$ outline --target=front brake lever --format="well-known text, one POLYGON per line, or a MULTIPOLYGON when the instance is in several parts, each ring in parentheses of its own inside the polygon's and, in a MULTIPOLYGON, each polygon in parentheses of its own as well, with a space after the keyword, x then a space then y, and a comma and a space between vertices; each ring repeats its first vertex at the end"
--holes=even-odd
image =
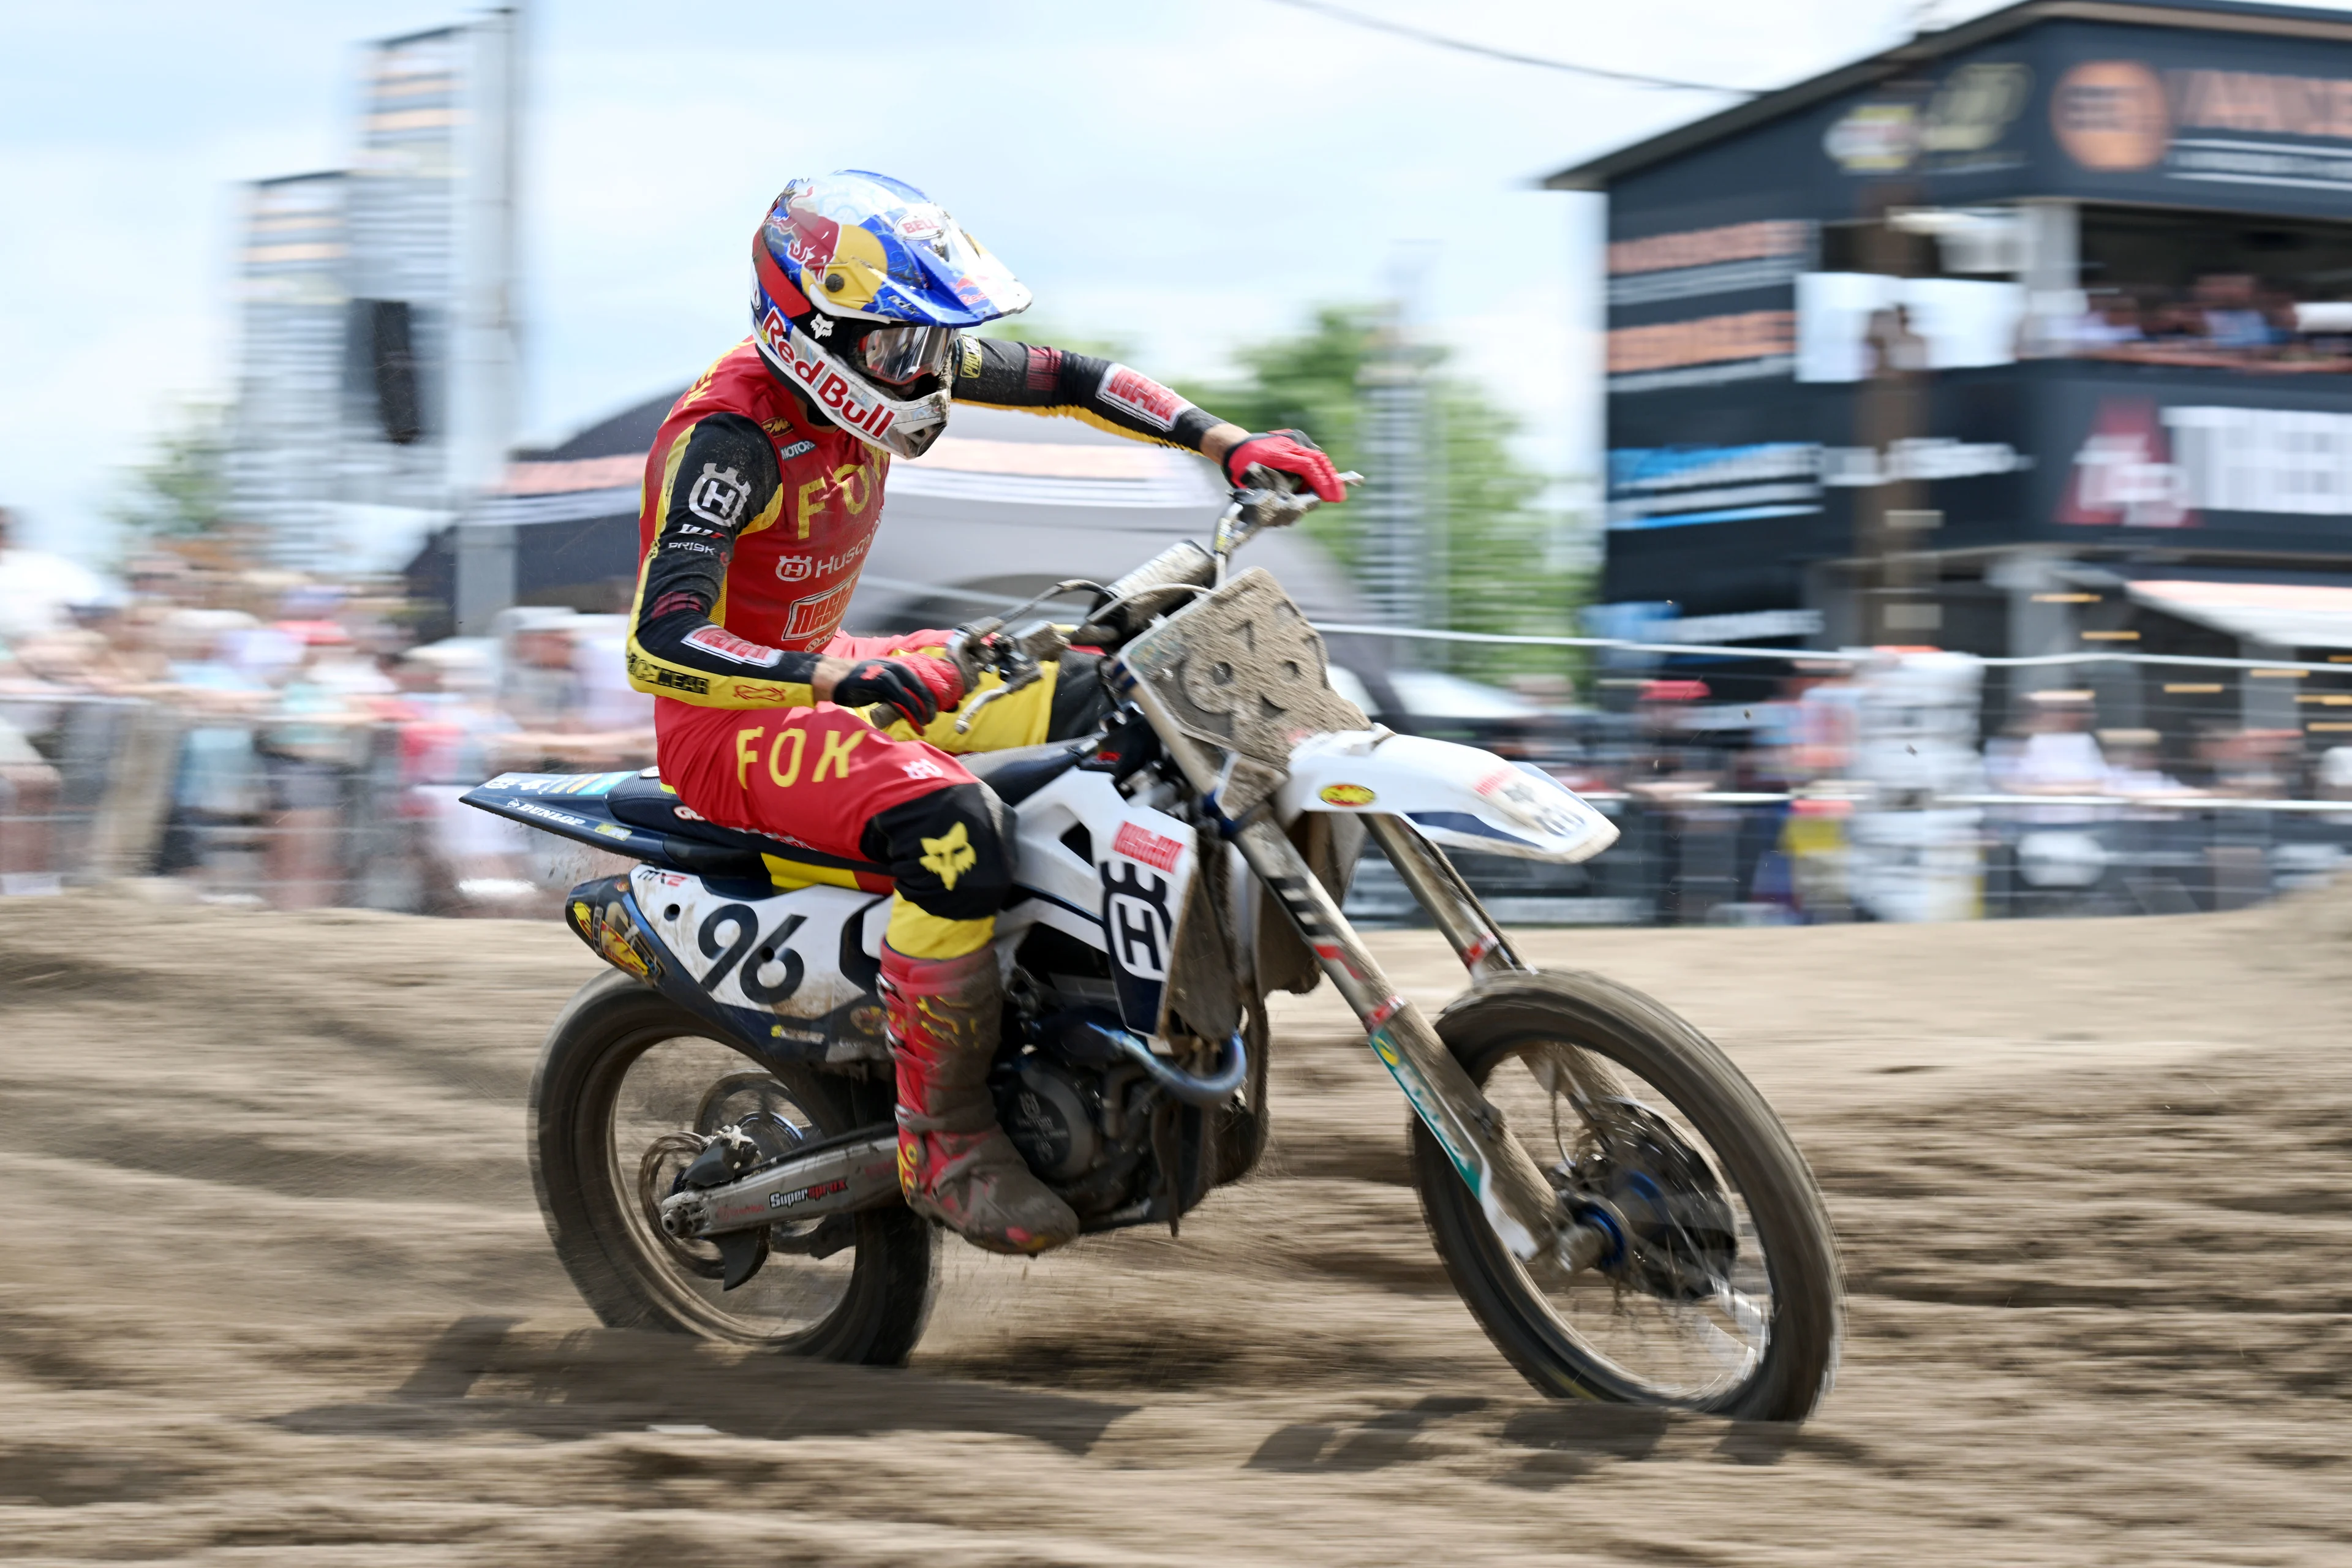
POLYGON ((976 717, 986 706, 1017 689, 1008 682, 981 693, 963 707, 957 718, 954 728, 957 734, 964 734, 969 732, 976 717))
POLYGON ((1051 621, 1041 618, 1019 624, 988 638, 982 650, 992 657, 1002 684, 972 698, 960 711, 954 729, 958 734, 969 733, 977 714, 989 704, 1041 679, 1045 664, 1057 662, 1069 645, 1065 636, 1051 621))

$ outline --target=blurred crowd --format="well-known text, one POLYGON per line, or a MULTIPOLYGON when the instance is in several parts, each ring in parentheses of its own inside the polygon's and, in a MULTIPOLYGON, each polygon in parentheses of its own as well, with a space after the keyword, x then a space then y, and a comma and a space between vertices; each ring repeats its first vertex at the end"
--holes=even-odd
POLYGON ((2233 907, 2328 876, 2352 858, 2352 748, 2317 729, 2264 727, 2164 706, 2160 694, 2075 688, 1987 691, 1984 667, 1964 655, 1895 654, 1856 667, 1765 675, 1762 664, 1729 675, 1602 674, 1607 710, 1519 721, 1465 737, 1547 771, 1617 818, 1621 846, 1590 867, 1559 871, 1486 863, 1475 877, 1521 894, 1598 898, 1625 918, 1748 923, 2185 911, 2233 907))
POLYGON ((419 641, 410 605, 390 594, 246 564, 220 548, 155 551, 132 562, 121 588, 9 542, 0 512, 0 890, 39 893, 82 871, 176 882, 192 897, 296 908, 355 903, 441 912, 500 912, 540 898, 530 836, 457 803, 463 790, 502 770, 593 771, 641 766, 653 761, 652 701, 625 685, 622 617, 537 607, 507 611, 493 636, 419 641))
POLYGON ((2093 358, 2174 365, 2210 365, 2291 372, 2352 371, 2352 303, 2299 300, 2290 286, 2246 273, 2213 273, 2199 277, 2187 290, 2156 286, 2107 288, 2092 291, 2084 312, 2063 325, 2046 351, 2093 358))
MULTIPOLYGON (((1857 665, 1707 662, 1608 653, 1580 690, 1559 675, 1521 679, 1517 694, 1425 670, 1388 673, 1405 705, 1384 722, 1482 745, 1550 773, 1617 818, 1620 847, 1584 868, 1468 857, 1465 869, 1506 919, 1637 921, 1906 920, 2231 907, 2333 870, 2352 848, 2352 746, 2326 743, 2351 721, 2273 729, 2224 721, 2225 708, 2166 710, 2160 674, 2136 690, 1987 690, 1984 666, 1962 655, 1899 652, 1857 665)), ((43 893, 81 878, 137 881, 159 896, 291 908, 352 905, 425 912, 514 914, 542 909, 582 872, 576 847, 460 805, 463 792, 502 770, 596 772, 653 762, 652 700, 626 687, 623 617, 526 606, 505 611, 487 637, 426 637, 415 607, 384 586, 324 582, 249 563, 218 538, 140 556, 119 585, 8 542, 0 512, 0 893, 43 893)), ((2352 689, 2288 700, 2352 705, 2352 689)))

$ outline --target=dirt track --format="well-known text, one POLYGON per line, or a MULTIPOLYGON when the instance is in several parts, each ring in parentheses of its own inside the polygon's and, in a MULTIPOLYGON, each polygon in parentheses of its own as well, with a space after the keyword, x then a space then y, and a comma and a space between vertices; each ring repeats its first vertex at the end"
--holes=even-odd
MULTIPOLYGON (((520 1105, 545 1021, 596 963, 558 927, 182 911, 81 899, 9 906, 0 974, 0 1559, 323 1564, 1502 1563, 2329 1563, 2352 1561, 2345 1415, 2352 1381, 2352 1064, 2345 1058, 2352 899, 2233 916, 2063 924, 1533 936, 1539 962, 1594 967, 1658 994, 1722 1041, 1783 1111, 1830 1194, 1852 1290, 1844 1368, 1822 1417, 1798 1432, 1540 1401, 1501 1363, 1444 1284, 1404 1180, 1401 1103, 1326 995, 1289 1008, 1276 1039, 1277 1142, 1265 1174, 1212 1198, 1181 1239, 1128 1232, 1028 1266, 954 1247, 930 1337, 903 1374, 740 1359, 689 1342, 598 1331, 551 1258, 529 1190, 520 1105)), ((1459 973, 1422 937, 1379 943, 1424 1000, 1455 990, 1459 973)))

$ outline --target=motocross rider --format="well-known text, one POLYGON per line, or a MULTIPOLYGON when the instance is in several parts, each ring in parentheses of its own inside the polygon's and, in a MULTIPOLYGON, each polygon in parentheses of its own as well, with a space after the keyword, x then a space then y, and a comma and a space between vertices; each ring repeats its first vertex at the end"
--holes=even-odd
POLYGON ((715 824, 776 836, 793 848, 769 859, 779 885, 895 887, 880 967, 896 1070, 900 1182, 910 1205, 990 1249, 1031 1254, 1072 1239, 1079 1226, 1073 1211, 1031 1173, 998 1125, 984 1078, 998 1047, 1003 994, 991 938, 1013 871, 1003 805, 950 753, 1025 745, 1082 731, 1095 718, 1093 681, 1048 677, 990 704, 961 737, 952 721, 968 691, 943 630, 857 638, 837 629, 881 515, 889 458, 924 454, 960 402, 1074 416, 1127 437, 1201 453, 1235 479, 1254 465, 1295 475, 1327 502, 1345 499, 1331 463, 1297 431, 1248 433, 1125 365, 1056 349, 967 335, 964 330, 1026 309, 1032 295, 941 208, 905 183, 866 172, 841 172, 788 183, 761 225, 752 247, 751 336, 708 367, 669 412, 649 453, 640 515, 641 565, 626 655, 632 685, 655 695, 660 773, 683 805, 715 824), (866 716, 876 708, 898 715, 886 731, 866 716))

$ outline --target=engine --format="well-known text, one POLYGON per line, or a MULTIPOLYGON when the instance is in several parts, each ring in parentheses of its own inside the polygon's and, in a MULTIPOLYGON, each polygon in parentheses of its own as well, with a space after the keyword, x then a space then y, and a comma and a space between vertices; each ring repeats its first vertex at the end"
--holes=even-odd
POLYGON ((1120 1020, 1108 1009, 1081 1005, 1037 1015, 1021 1022, 1018 1048, 1000 1057, 991 1074, 1000 1122, 1030 1167, 1068 1204, 1089 1232, 1171 1218, 1196 1204, 1207 1186, 1213 1160, 1204 1145, 1207 1118, 1164 1092, 1142 1068, 1109 1041, 1120 1020))

